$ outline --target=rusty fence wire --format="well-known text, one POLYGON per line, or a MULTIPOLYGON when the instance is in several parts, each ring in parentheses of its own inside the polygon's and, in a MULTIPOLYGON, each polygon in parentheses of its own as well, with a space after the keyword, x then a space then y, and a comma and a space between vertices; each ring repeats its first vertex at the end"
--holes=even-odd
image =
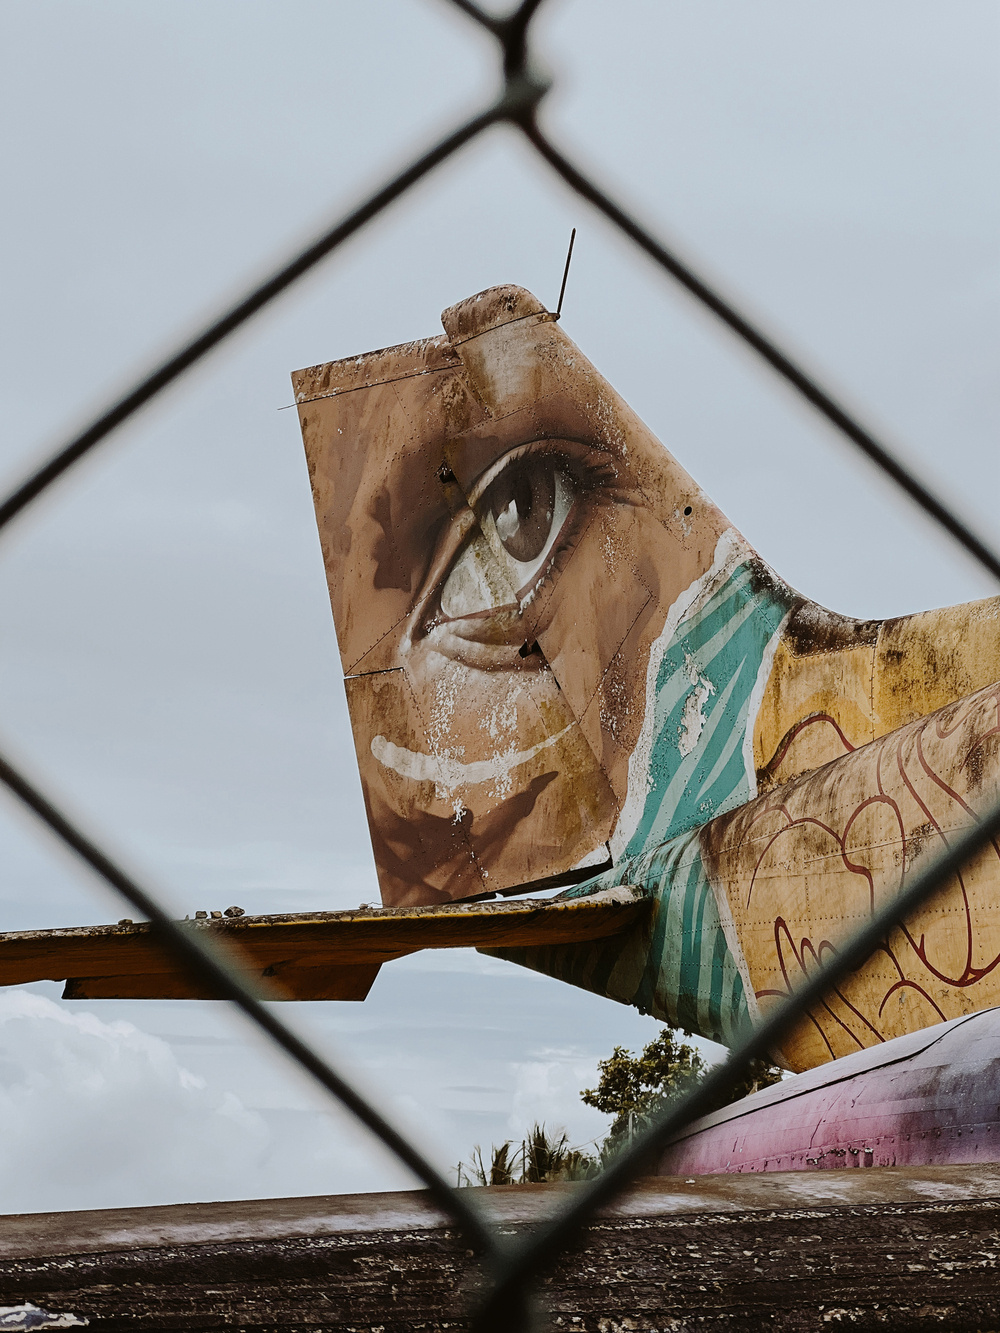
MULTIPOLYGON (((66 846, 152 923, 157 939, 215 992, 233 1003, 336 1100, 348 1109, 425 1184, 432 1196, 479 1253, 483 1270, 479 1294, 469 1316, 475 1333, 522 1333, 537 1326, 530 1290, 546 1269, 585 1228, 596 1210, 622 1194, 652 1152, 707 1109, 744 1074, 750 1062, 773 1049, 803 1013, 866 961, 893 928, 1000 834, 1000 803, 987 812, 930 867, 907 878, 899 894, 839 946, 826 964, 758 1024, 694 1091, 673 1101, 597 1178, 577 1186, 567 1202, 522 1240, 499 1232, 472 1192, 455 1188, 345 1077, 275 1015, 265 984, 249 984, 237 970, 238 955, 175 922, 153 893, 125 871, 0 752, 0 781, 66 846)), ((883 442, 818 383, 816 379, 610 196, 548 138, 536 115, 551 85, 532 62, 531 23, 546 0, 525 0, 504 18, 485 13, 471 0, 447 0, 495 38, 501 71, 500 92, 493 102, 454 129, 188 341, 85 427, 0 503, 0 531, 78 462, 167 387, 460 149, 494 125, 507 124, 523 134, 552 171, 712 313, 910 497, 989 572, 1000 580, 1000 553, 949 508, 883 442)))

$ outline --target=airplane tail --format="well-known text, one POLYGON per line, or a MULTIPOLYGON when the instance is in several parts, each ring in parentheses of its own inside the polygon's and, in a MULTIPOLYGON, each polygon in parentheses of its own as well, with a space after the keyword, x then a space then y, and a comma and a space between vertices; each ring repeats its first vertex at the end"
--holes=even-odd
POLYGON ((746 801, 755 792, 754 722, 782 628, 800 598, 780 582, 529 292, 510 286, 491 289, 444 311, 442 336, 299 371, 293 378, 313 487, 358 756, 385 903, 434 903, 578 881, 746 801))
MULTIPOLYGON (((504 950, 502 955, 722 1041, 731 1041, 783 968, 775 940, 795 920, 798 945, 824 949, 830 911, 851 913, 856 882, 890 882, 895 856, 913 855, 886 834, 873 835, 863 856, 893 862, 873 869, 819 845, 854 806, 869 810, 869 760, 856 763, 858 791, 828 792, 821 775, 805 794, 821 818, 800 818, 774 845, 787 860, 757 874, 753 839, 736 849, 728 842, 740 807, 750 823, 772 789, 810 773, 1000 678, 1000 613, 996 600, 888 621, 857 621, 825 611, 784 585, 575 346, 550 312, 523 288, 500 286, 444 311, 444 335, 296 373, 295 385, 382 895, 386 905, 421 905, 576 883, 571 895, 636 884, 652 904, 642 923, 615 937, 504 950), (759 875, 781 888, 773 903, 759 875)), ((764 816, 781 829, 792 819, 780 804, 764 816)))

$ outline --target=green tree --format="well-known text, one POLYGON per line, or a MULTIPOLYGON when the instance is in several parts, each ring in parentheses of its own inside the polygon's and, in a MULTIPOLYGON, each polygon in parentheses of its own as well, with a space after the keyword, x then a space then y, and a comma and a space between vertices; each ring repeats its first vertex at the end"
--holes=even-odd
POLYGON ((469 1165, 458 1163, 458 1182, 473 1185, 495 1185, 541 1183, 585 1179, 595 1174, 598 1168, 598 1159, 578 1149, 570 1148, 565 1131, 548 1132, 545 1125, 536 1122, 519 1149, 512 1150, 510 1141, 492 1147, 489 1163, 484 1160, 481 1148, 477 1145, 473 1150, 469 1165))
MULTIPOLYGON (((458 1163, 458 1184, 479 1185, 523 1184, 586 1179, 596 1174, 603 1163, 650 1121, 667 1100, 696 1086, 708 1071, 704 1060, 695 1048, 681 1041, 678 1033, 666 1028, 637 1055, 618 1045, 609 1057, 598 1063, 599 1077, 597 1087, 581 1092, 583 1102, 613 1117, 611 1128, 596 1156, 570 1147, 565 1131, 550 1132, 537 1121, 518 1149, 509 1141, 493 1146, 487 1163, 478 1144, 473 1150, 469 1165, 458 1163)), ((782 1070, 759 1059, 727 1094, 715 1100, 708 1110, 716 1110, 781 1080, 782 1070)), ((655 1159, 651 1157, 648 1170, 656 1171, 655 1159)))
MULTIPOLYGON (((614 1117, 608 1138, 602 1148, 604 1158, 650 1121, 667 1100, 688 1091, 700 1082, 707 1072, 704 1060, 693 1047, 680 1041, 677 1033, 666 1028, 636 1056, 619 1045, 615 1047, 612 1055, 598 1064, 599 1078, 597 1086, 580 1093, 584 1103, 614 1117)), ((765 1061, 756 1060, 743 1079, 724 1096, 717 1099, 708 1110, 716 1110, 780 1080, 783 1071, 765 1061)))
POLYGON ((479 1144, 474 1147, 468 1168, 461 1162, 458 1169, 460 1184, 463 1172, 469 1184, 488 1185, 504 1185, 517 1183, 514 1172, 516 1156, 511 1154, 511 1143, 508 1141, 500 1145, 493 1145, 491 1159, 488 1167, 484 1161, 479 1144))
POLYGON ((549 1135, 544 1125, 536 1122, 522 1147, 522 1170, 521 1183, 536 1183, 583 1179, 593 1174, 596 1168, 596 1160, 579 1150, 570 1148, 566 1132, 549 1135))

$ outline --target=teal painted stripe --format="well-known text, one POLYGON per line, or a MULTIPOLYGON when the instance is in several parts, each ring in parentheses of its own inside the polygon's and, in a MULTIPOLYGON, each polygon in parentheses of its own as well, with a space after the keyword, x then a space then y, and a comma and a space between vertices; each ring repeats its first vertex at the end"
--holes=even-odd
MULTIPOLYGON (((712 1028, 721 1034, 724 1028, 724 1023, 731 1019, 733 994, 727 965, 731 960, 724 934, 721 930, 715 935, 712 960, 712 977, 709 1021, 712 1028)), ((740 979, 742 992, 742 979, 740 979)))
POLYGON ((679 995, 681 1002, 685 1001, 694 1011, 685 1013, 681 1020, 684 1027, 693 1031, 702 1029, 700 1009, 703 996, 702 973, 702 933, 705 923, 705 903, 707 884, 701 872, 700 857, 697 862, 691 861, 685 883, 679 995))
POLYGON ((750 1019, 741 972, 725 940, 715 896, 701 855, 698 829, 719 813, 736 807, 751 796, 751 775, 746 772, 742 743, 750 724, 749 704, 765 653, 791 602, 779 589, 763 589, 745 562, 696 610, 681 621, 657 671, 653 707, 654 738, 647 772, 631 779, 645 784, 645 805, 624 857, 613 869, 562 895, 574 898, 623 883, 639 884, 654 901, 652 920, 625 936, 589 944, 489 952, 634 1006, 660 1020, 731 1044, 750 1019), (686 757, 679 750, 690 700, 697 689, 703 698, 701 731, 694 747, 686 757))
POLYGON ((654 900, 652 927, 591 945, 496 951, 490 952, 633 1006, 667 1023, 725 1042, 745 1022, 748 1013, 741 976, 727 948, 712 887, 708 879, 697 833, 688 833, 666 842, 563 894, 575 898, 623 883, 642 884, 654 900), (637 978, 630 994, 613 993, 612 974, 621 965, 621 972, 637 978))
POLYGON ((742 743, 749 723, 749 703, 765 653, 787 609, 787 599, 776 591, 758 592, 748 564, 740 565, 703 606, 681 621, 657 671, 654 717, 655 737, 645 778, 647 791, 643 812, 627 847, 631 856, 744 801, 751 795, 750 778, 742 769, 742 743), (679 752, 686 709, 696 689, 707 695, 701 706, 702 729, 694 750, 686 756, 679 752))
MULTIPOLYGON (((716 734, 720 726, 728 723, 729 702, 735 685, 735 680, 726 689, 707 720, 696 748, 687 756, 681 757, 674 774, 667 780, 663 794, 650 821, 650 826, 669 826, 676 821, 676 814, 682 804, 686 804, 696 816, 696 824, 705 823, 716 811, 704 809, 705 803, 702 799, 702 782, 698 774, 709 762, 717 747, 716 734)), ((651 811, 651 801, 647 797, 646 816, 651 811)))

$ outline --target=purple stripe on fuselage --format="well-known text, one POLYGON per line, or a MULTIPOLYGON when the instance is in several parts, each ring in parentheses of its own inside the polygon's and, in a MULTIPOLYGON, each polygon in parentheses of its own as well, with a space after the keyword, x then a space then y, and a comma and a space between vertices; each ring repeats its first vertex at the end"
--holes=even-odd
POLYGON ((901 1037, 790 1078, 693 1123, 662 1155, 659 1174, 680 1175, 1000 1161, 1000 1009, 991 1009, 901 1037))

